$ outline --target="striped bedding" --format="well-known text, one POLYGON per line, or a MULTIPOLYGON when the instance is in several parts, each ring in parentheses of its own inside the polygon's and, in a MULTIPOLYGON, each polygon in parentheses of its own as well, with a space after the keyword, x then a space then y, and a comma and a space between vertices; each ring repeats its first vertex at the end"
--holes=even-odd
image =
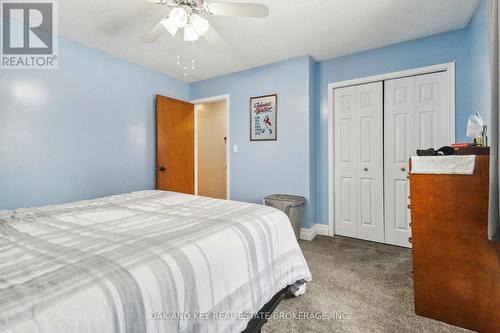
POLYGON ((286 215, 276 209, 260 205, 213 199, 163 191, 142 191, 99 199, 54 206, 0 212, 0 332, 94 333, 105 332, 240 332, 245 328, 253 313, 257 311, 285 286, 293 284, 296 294, 302 293, 311 275, 286 215))

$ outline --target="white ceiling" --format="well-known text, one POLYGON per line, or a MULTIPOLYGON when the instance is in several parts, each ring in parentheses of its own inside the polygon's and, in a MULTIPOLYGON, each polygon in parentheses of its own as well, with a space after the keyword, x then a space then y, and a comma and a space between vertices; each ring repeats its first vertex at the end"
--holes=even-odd
POLYGON ((217 36, 211 31, 211 44, 205 40, 200 40, 188 46, 165 33, 155 44, 142 43, 141 36, 168 13, 168 9, 143 0, 59 0, 59 34, 84 45, 98 49, 110 54, 151 68, 181 80, 192 82, 308 54, 319 60, 326 59, 432 35, 465 27, 471 18, 480 0, 233 0, 233 2, 255 2, 264 3, 270 8, 270 17, 263 19, 224 17, 211 17, 211 23, 225 43, 213 44, 217 36), (176 56, 180 53, 187 59, 195 58, 197 69, 187 79, 176 62, 176 56))

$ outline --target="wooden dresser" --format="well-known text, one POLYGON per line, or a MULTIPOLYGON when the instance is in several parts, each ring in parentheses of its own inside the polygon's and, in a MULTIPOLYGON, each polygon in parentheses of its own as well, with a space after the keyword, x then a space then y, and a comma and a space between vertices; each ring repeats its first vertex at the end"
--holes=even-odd
POLYGON ((476 156, 474 175, 434 175, 410 174, 410 193, 411 209, 415 311, 419 315, 436 319, 454 325, 482 332, 500 333, 500 242, 489 241, 487 237, 489 162, 489 156, 476 156))

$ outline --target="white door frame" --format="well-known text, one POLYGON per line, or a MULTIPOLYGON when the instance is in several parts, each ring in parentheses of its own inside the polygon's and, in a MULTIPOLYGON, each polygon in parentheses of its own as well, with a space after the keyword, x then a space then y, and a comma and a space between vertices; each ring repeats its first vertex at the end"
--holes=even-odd
POLYGON ((436 65, 417 68, 408 70, 393 72, 378 75, 331 83, 328 84, 328 174, 328 220, 329 226, 328 235, 332 236, 335 234, 334 223, 334 179, 334 146, 333 142, 334 138, 334 89, 344 87, 393 79, 432 73, 446 71, 448 75, 449 89, 449 105, 451 118, 450 125, 450 131, 452 138, 455 138, 455 62, 451 62, 436 65))
POLYGON ((195 189, 195 195, 198 195, 198 113, 196 109, 196 104, 203 104, 213 102, 218 102, 225 101, 226 105, 226 117, 227 125, 226 131, 227 135, 226 148, 226 199, 229 200, 230 198, 230 98, 229 93, 225 95, 221 95, 200 99, 190 101, 190 103, 195 104, 194 121, 194 132, 195 130, 194 141, 195 147, 194 151, 195 175, 194 179, 195 189))

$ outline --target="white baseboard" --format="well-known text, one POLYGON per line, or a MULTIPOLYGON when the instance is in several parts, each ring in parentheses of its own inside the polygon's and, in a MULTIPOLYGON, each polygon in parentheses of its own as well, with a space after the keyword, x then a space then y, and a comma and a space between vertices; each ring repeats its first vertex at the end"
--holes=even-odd
POLYGON ((300 235, 300 239, 303 240, 310 241, 312 240, 318 235, 328 236, 331 235, 329 226, 327 225, 319 224, 315 224, 310 228, 301 228, 300 235))
POLYGON ((317 230, 317 235, 328 236, 333 236, 331 232, 330 231, 329 225, 320 224, 316 224, 317 230))
POLYGON ((301 228, 300 235, 300 239, 303 240, 310 241, 314 239, 316 237, 317 233, 317 227, 316 223, 314 226, 309 229, 305 228, 301 228))

